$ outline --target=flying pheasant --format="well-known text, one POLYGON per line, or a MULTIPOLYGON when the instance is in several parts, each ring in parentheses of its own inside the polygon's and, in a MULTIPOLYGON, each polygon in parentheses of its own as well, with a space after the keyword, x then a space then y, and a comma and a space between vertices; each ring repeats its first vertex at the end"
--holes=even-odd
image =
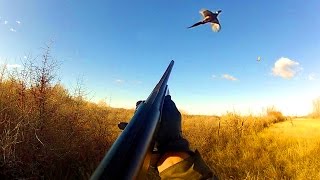
POLYGON ((257 58, 257 61, 261 61, 261 57, 259 55, 257 58))
POLYGON ((204 19, 202 21, 198 22, 193 25, 187 28, 192 28, 203 24, 210 23, 211 23, 212 29, 215 32, 219 32, 221 28, 221 26, 217 17, 217 16, 223 11, 219 10, 218 11, 214 13, 208 10, 201 10, 200 13, 203 17, 204 19))

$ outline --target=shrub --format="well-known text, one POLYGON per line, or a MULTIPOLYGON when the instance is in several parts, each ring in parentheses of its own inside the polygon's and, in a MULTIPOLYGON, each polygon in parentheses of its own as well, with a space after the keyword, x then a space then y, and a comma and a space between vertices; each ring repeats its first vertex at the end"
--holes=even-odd
POLYGON ((316 99, 313 101, 313 111, 311 116, 314 118, 320 118, 320 97, 316 99))
POLYGON ((267 109, 267 117, 270 118, 271 118, 271 120, 275 123, 285 121, 286 119, 280 111, 276 110, 276 108, 274 107, 270 107, 268 108, 267 109))

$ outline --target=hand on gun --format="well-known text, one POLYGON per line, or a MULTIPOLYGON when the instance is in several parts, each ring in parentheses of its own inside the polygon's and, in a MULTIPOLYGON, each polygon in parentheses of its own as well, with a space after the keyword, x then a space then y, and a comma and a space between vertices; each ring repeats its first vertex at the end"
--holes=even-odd
MULTIPOLYGON (((217 179, 217 177, 213 175, 211 170, 205 163, 197 150, 195 152, 191 151, 189 147, 189 143, 186 139, 182 137, 181 120, 181 114, 172 100, 170 95, 166 95, 164 101, 160 124, 158 131, 155 138, 157 151, 152 156, 150 165, 158 170, 161 179, 170 179, 173 177, 179 177, 182 179, 188 178, 189 179, 205 179, 209 178, 213 179, 217 179)), ((145 101, 138 101, 136 104, 136 110, 140 104, 145 101)), ((122 125, 125 127, 125 124, 122 125)))

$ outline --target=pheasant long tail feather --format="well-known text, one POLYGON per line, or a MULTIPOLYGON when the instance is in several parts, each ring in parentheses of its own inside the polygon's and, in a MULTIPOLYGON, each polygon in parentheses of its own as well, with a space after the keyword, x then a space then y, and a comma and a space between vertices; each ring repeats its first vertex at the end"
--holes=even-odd
POLYGON ((201 22, 198 22, 193 25, 187 28, 191 28, 204 24, 204 22, 203 21, 199 21, 201 22))

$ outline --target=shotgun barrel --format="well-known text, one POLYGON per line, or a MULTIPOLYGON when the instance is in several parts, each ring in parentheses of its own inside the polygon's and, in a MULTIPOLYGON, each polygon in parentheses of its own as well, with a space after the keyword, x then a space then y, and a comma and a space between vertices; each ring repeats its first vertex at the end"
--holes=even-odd
POLYGON ((151 156, 155 143, 154 139, 161 120, 161 116, 162 108, 165 96, 168 89, 167 83, 175 61, 172 60, 166 70, 162 77, 146 100, 140 104, 135 113, 124 130, 114 143, 91 177, 91 180, 110 179, 115 179, 119 180, 124 179, 143 179, 145 176, 149 166, 151 156))

